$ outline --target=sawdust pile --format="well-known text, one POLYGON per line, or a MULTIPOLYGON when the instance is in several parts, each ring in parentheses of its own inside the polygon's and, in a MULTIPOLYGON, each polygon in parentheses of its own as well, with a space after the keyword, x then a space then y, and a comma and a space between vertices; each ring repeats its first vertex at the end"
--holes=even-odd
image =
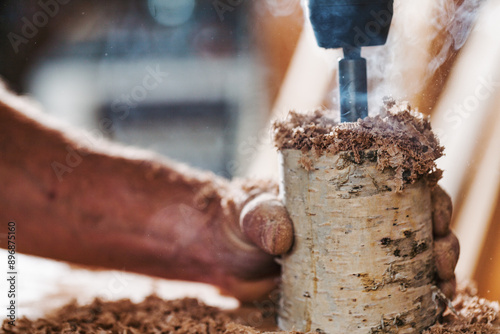
MULTIPOLYGON (((207 306, 195 299, 163 300, 156 296, 150 296, 140 303, 133 303, 129 300, 107 302, 97 299, 88 305, 80 306, 73 302, 56 311, 44 318, 32 320, 26 318, 18 319, 15 326, 9 325, 7 318, 3 323, 0 333, 12 334, 17 333, 97 333, 101 334, 174 333, 241 334, 245 333, 256 334, 264 333, 254 328, 244 325, 235 315, 211 306, 207 306)), ((459 292, 458 296, 453 303, 458 315, 454 315, 449 310, 441 323, 435 325, 423 334, 450 334, 479 333, 483 334, 500 333, 500 325, 498 321, 500 314, 500 308, 498 302, 489 302, 476 296, 474 289, 466 289, 459 292)), ((292 333, 290 332, 271 332, 275 333, 292 333)))
POLYGON ((452 304, 455 311, 447 310, 444 315, 442 323, 436 324, 428 330, 423 332, 423 334, 452 334, 475 333, 479 334, 500 333, 500 306, 498 302, 493 302, 477 297, 477 289, 472 285, 466 285, 458 290, 458 294, 452 304))
POLYGON ((35 320, 24 318, 16 320, 16 326, 10 326, 6 320, 3 324, 2 329, 4 333, 97 333, 104 334, 113 333, 120 334, 125 333, 129 334, 142 333, 227 333, 227 325, 233 323, 229 316, 215 307, 206 306, 197 300, 188 298, 179 300, 167 301, 155 296, 149 296, 143 302, 135 304, 128 299, 111 302, 104 302, 99 299, 94 300, 90 305, 79 306, 74 302, 65 306, 44 318, 35 320))
POLYGON ((413 111, 407 102, 397 102, 387 97, 379 115, 365 118, 354 123, 336 123, 329 115, 330 111, 317 111, 307 114, 290 112, 285 120, 275 122, 273 126, 275 143, 279 150, 288 149, 298 149, 304 152, 312 151, 318 156, 328 153, 335 154, 342 151, 351 151, 355 162, 360 164, 363 160, 363 152, 367 150, 377 151, 377 164, 380 170, 390 167, 394 169, 396 180, 401 189, 404 183, 413 183, 424 175, 431 184, 436 184, 443 172, 436 168, 435 160, 442 156, 444 149, 431 129, 429 119, 417 112, 413 111))

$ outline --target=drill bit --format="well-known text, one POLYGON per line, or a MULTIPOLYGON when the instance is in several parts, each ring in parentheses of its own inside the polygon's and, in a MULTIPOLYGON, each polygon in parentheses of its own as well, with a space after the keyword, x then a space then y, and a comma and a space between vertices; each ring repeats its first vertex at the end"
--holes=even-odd
POLYGON ((340 104, 341 122, 355 122, 360 118, 362 119, 368 116, 367 87, 367 70, 366 59, 361 57, 361 47, 343 47, 344 58, 339 61, 339 78, 340 100, 340 104))

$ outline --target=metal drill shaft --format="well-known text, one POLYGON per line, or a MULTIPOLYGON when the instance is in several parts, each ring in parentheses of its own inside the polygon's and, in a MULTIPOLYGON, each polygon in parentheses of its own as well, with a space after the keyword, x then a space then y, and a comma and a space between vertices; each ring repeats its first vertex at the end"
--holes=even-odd
POLYGON ((367 87, 367 70, 366 59, 360 57, 360 47, 346 47, 344 50, 344 58, 339 61, 339 77, 340 99, 341 122, 355 122, 360 118, 362 119, 368 116, 367 87))

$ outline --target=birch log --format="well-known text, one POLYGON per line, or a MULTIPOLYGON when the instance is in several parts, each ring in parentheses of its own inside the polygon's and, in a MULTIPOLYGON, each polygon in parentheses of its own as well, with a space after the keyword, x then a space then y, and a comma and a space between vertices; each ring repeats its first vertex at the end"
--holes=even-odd
POLYGON ((278 321, 280 328, 287 330, 312 331, 328 333, 417 333, 433 324, 441 310, 433 300, 434 270, 432 250, 432 234, 430 189, 423 180, 411 185, 406 185, 402 192, 397 192, 394 180, 394 171, 390 169, 379 171, 376 166, 376 151, 367 151, 361 164, 355 164, 349 151, 336 154, 325 154, 318 158, 311 152, 303 153, 299 150, 283 149, 281 153, 281 195, 294 224, 295 242, 292 251, 282 258, 282 297, 278 321))

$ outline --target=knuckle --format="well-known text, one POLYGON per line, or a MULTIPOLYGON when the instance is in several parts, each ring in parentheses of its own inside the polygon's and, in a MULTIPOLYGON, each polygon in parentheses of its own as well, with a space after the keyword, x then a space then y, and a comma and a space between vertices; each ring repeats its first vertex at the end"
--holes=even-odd
POLYGON ((250 240, 264 251, 273 255, 277 255, 282 254, 290 248, 293 237, 293 230, 291 222, 285 207, 275 196, 265 197, 262 196, 249 202, 242 212, 240 219, 240 224, 244 233, 250 240))

